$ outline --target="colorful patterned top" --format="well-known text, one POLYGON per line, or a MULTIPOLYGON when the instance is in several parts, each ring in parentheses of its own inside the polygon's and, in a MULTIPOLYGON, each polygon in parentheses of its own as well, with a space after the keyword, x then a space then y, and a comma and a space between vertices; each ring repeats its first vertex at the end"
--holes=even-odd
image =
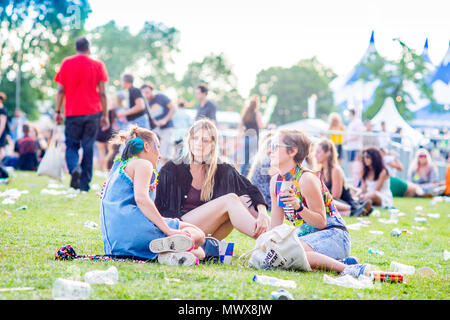
MULTIPOLYGON (((304 207, 308 208, 307 204, 305 200, 301 194, 299 185, 299 181, 304 172, 310 172, 314 174, 318 177, 321 182, 322 189, 321 190, 324 202, 326 213, 327 218, 330 217, 336 216, 337 212, 332 196, 325 185, 320 178, 320 172, 312 171, 299 166, 297 166, 284 175, 279 174, 276 181, 292 181, 296 189, 296 194, 298 198, 303 204, 304 207)), ((314 232, 319 231, 319 230, 304 222, 304 220, 298 212, 291 210, 285 210, 285 216, 287 220, 291 222, 294 226, 298 228, 299 233, 298 234, 299 236, 314 232)))

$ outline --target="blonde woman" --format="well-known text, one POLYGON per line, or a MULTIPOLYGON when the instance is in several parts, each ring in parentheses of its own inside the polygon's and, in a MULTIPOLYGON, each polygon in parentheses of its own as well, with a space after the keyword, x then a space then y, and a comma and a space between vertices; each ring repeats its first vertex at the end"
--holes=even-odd
POLYGON ((268 229, 270 222, 267 212, 267 206, 263 196, 257 187, 251 184, 248 179, 238 173, 232 165, 225 163, 219 159, 218 136, 217 129, 213 122, 208 119, 202 119, 195 122, 188 132, 185 149, 188 153, 179 159, 167 162, 161 169, 159 175, 159 183, 156 194, 155 204, 164 217, 179 219, 197 226, 206 234, 220 240, 225 238, 234 228, 249 237, 256 238, 268 229))
MULTIPOLYGON (((332 131, 344 131, 345 127, 339 114, 335 112, 334 112, 330 114, 328 119, 329 123, 329 130, 332 131)), ((337 152, 337 158, 340 164, 342 163, 343 153, 343 134, 339 134, 333 133, 330 138, 331 140, 334 144, 336 148, 337 152)))
POLYGON ((409 170, 409 176, 411 181, 421 187, 426 195, 431 195, 439 185, 438 182, 437 167, 433 162, 429 152, 425 149, 421 148, 416 151, 415 158, 413 161, 409 170))

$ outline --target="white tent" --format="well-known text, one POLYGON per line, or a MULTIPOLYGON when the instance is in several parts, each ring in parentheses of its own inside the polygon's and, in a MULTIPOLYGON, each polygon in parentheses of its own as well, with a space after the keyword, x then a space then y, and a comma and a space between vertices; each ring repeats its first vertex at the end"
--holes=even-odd
POLYGON ((380 80, 377 79, 372 81, 367 82, 359 78, 361 73, 369 71, 362 64, 367 62, 377 52, 374 43, 374 32, 372 31, 368 48, 360 61, 349 73, 344 76, 339 76, 330 83, 330 89, 332 90, 335 103, 343 109, 350 108, 355 108, 360 109, 359 111, 363 112, 373 101, 374 93, 376 89, 380 84, 380 80))
POLYGON ((308 118, 304 119, 289 123, 282 125, 279 126, 280 129, 299 129, 307 133, 319 133, 328 130, 328 124, 324 121, 320 119, 317 119, 308 118))
POLYGON ((419 144, 424 138, 422 134, 411 127, 403 118, 399 113, 392 98, 389 97, 385 100, 383 105, 375 116, 370 120, 372 125, 376 128, 380 127, 383 120, 386 124, 386 130, 393 133, 398 127, 402 128, 402 135, 407 137, 402 143, 413 145, 419 144))

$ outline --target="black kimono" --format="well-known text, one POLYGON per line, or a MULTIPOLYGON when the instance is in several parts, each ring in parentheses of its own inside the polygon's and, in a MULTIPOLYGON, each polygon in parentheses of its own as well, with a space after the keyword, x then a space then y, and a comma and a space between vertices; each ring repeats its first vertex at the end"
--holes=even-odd
MULTIPOLYGON (((192 176, 190 172, 190 165, 179 160, 177 162, 169 161, 160 169, 158 180, 159 180, 156 192, 155 204, 162 216, 169 218, 180 218, 183 214, 181 210, 192 184, 192 176)), ((251 206, 257 207, 258 204, 262 204, 268 207, 262 194, 259 189, 255 186, 245 177, 241 175, 234 167, 227 163, 219 162, 217 168, 214 179, 215 182, 213 190, 212 200, 224 195, 234 192, 237 196, 248 195, 251 200, 251 206)))

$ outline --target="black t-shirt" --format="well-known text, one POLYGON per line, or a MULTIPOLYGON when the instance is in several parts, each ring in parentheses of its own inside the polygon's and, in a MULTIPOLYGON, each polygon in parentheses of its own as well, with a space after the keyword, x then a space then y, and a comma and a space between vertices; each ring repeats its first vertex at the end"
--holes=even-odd
MULTIPOLYGON (((138 88, 134 87, 130 87, 132 88, 129 88, 129 108, 131 108, 135 106, 136 104, 136 100, 139 98, 143 98, 143 96, 141 92, 138 88)), ((146 112, 144 109, 143 111, 127 116, 126 117, 128 121, 130 121, 138 118, 145 114, 146 112)))
POLYGON ((10 131, 9 123, 8 120, 8 116, 6 111, 5 108, 0 108, 0 115, 5 115, 6 117, 6 121, 5 126, 3 132, 0 133, 0 140, 4 140, 6 136, 10 131))
POLYGON ((212 120, 216 120, 216 111, 217 107, 210 101, 208 100, 204 106, 202 108, 201 105, 199 105, 197 107, 197 115, 195 119, 196 120, 198 120, 202 118, 208 118, 212 120))

